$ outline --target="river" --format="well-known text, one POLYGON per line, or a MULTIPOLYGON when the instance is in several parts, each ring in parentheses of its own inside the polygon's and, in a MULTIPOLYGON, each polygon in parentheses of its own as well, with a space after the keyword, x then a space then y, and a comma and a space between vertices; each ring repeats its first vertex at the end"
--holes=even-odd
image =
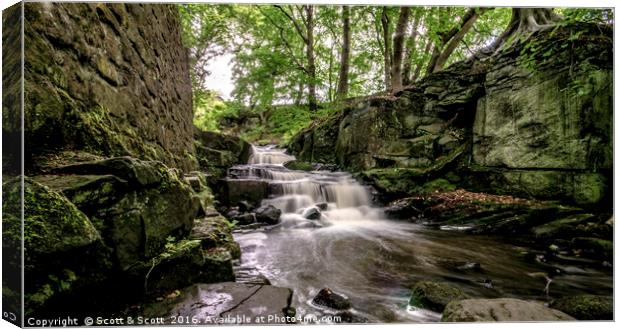
POLYGON ((237 268, 249 269, 268 278, 273 285, 292 288, 294 292, 292 304, 300 315, 323 315, 336 313, 336 311, 314 305, 311 301, 318 291, 326 287, 349 298, 353 306, 350 312, 371 322, 437 322, 441 315, 431 311, 407 306, 412 286, 421 279, 452 283, 473 297, 513 297, 546 301, 545 286, 550 272, 553 280, 549 287, 551 296, 586 294, 612 295, 612 269, 574 264, 550 264, 525 257, 531 250, 504 242, 498 237, 472 235, 460 232, 438 230, 410 222, 386 218, 381 207, 372 204, 370 191, 345 172, 316 171, 310 172, 290 170, 282 165, 295 158, 272 146, 255 147, 248 164, 231 168, 239 178, 269 181, 271 196, 261 204, 270 204, 282 210, 281 223, 256 229, 238 228, 234 235, 242 250, 242 256, 237 268), (318 219, 306 219, 314 207, 323 208, 318 219))

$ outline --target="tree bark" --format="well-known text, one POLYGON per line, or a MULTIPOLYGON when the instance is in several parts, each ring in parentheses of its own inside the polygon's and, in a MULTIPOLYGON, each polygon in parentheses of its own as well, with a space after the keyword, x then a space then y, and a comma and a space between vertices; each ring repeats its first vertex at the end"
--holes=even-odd
POLYGON ((403 84, 406 85, 410 84, 412 81, 412 73, 411 75, 412 68, 413 54, 416 54, 417 48, 416 42, 419 34, 418 28, 422 20, 421 16, 422 11, 418 10, 415 15, 413 21, 411 31, 407 43, 404 58, 402 78, 403 76, 403 84))
POLYGON ((447 48, 446 45, 454 38, 460 36, 460 39, 456 40, 453 46, 455 49, 466 33, 471 27, 475 21, 479 16, 478 11, 483 10, 489 10, 486 8, 472 8, 466 12, 462 19, 459 27, 454 28, 440 36, 440 42, 434 46, 432 55, 427 66, 427 74, 429 74, 438 71, 437 64, 442 57, 447 57, 442 59, 445 65, 445 62, 454 49, 445 55, 444 53, 447 48), (458 32, 463 32, 463 29, 467 29, 462 34, 458 32))
POLYGON ((473 26, 478 18, 486 11, 489 10, 486 8, 480 8, 473 13, 464 23, 458 31, 450 40, 441 53, 437 59, 433 72, 436 72, 442 69, 451 55, 465 36, 473 26))
POLYGON ((336 94, 336 99, 343 99, 347 97, 348 93, 348 80, 349 66, 351 33, 350 24, 350 6, 342 6, 343 30, 343 42, 340 59, 340 68, 339 73, 338 86, 336 94))
POLYGON ((314 5, 305 5, 304 7, 306 15, 306 21, 305 19, 306 29, 306 51, 308 63, 308 73, 309 77, 308 86, 308 103, 310 111, 315 111, 317 108, 316 85, 316 68, 314 50, 314 5))
POLYGON ((382 11, 381 19, 383 38, 383 44, 384 66, 384 74, 385 90, 387 91, 391 89, 391 71, 390 73, 392 53, 391 42, 390 19, 387 11, 387 7, 383 6, 382 11))
POLYGON ((512 8, 512 17, 506 29, 493 43, 488 50, 493 51, 510 46, 517 42, 522 38, 528 38, 532 33, 552 26, 562 18, 554 12, 552 8, 512 8))
POLYGON ((401 7, 399 18, 393 38, 393 56, 391 68, 391 87, 393 93, 402 90, 402 64, 404 43, 407 25, 410 14, 410 7, 401 7))
MULTIPOLYGON (((421 70, 422 72, 423 62, 421 61, 419 61, 416 66, 416 68, 411 79, 412 82, 415 82, 420 76, 421 70)), ((427 39, 424 51, 424 54, 426 54, 431 51, 432 43, 430 39, 427 39)))

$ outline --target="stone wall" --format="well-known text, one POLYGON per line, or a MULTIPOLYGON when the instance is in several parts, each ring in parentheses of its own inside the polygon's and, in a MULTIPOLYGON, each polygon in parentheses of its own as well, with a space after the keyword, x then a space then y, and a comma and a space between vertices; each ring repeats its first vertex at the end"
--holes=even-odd
POLYGON ((195 168, 192 117, 192 99, 187 50, 182 45, 178 10, 176 6, 163 4, 45 3, 26 3, 25 9, 25 94, 26 160, 61 150, 78 150, 105 156, 127 155, 148 160, 159 160, 168 165, 186 170, 195 168))

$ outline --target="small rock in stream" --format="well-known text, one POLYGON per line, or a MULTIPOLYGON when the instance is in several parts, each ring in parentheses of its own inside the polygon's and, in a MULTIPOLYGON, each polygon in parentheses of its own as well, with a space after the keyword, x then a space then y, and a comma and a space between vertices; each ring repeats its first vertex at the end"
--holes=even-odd
POLYGON ((241 201, 237 204, 239 211, 243 212, 247 212, 253 210, 254 208, 249 202, 245 201, 241 201))
POLYGON ((320 203, 315 204, 315 207, 321 210, 322 211, 323 211, 327 210, 328 206, 328 203, 324 202, 320 203))
POLYGON ((323 288, 314 298, 312 301, 314 304, 327 307, 338 310, 344 310, 350 308, 351 304, 348 298, 334 292, 328 288, 323 288))
POLYGON ((307 219, 314 220, 320 219, 321 215, 321 212, 315 207, 311 207, 313 208, 309 208, 303 212, 303 217, 307 219))
POLYGON ((266 205, 262 206, 255 210, 256 220, 259 222, 263 222, 269 224, 276 224, 280 222, 281 210, 272 205, 266 205))
POLYGON ((236 216, 231 219, 239 223, 239 225, 245 225, 254 224, 256 221, 255 214, 251 213, 245 213, 236 216))

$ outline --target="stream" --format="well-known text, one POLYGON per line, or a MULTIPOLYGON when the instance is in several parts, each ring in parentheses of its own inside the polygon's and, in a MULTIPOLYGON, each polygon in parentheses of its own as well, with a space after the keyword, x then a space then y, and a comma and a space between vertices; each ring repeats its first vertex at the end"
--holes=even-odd
POLYGON ((545 301, 547 297, 543 291, 547 283, 544 273, 557 273, 550 285, 550 296, 586 294, 612 295, 612 269, 578 264, 549 264, 524 257, 528 249, 503 242, 500 237, 472 235, 456 231, 444 231, 409 222, 385 218, 382 208, 373 205, 370 191, 345 172, 315 171, 310 172, 289 170, 282 164, 295 158, 272 146, 255 147, 248 164, 229 169, 239 178, 269 181, 271 196, 261 201, 263 205, 272 205, 282 210, 281 223, 256 229, 236 228, 234 235, 242 250, 242 257, 237 267, 267 277, 273 285, 290 288, 294 290, 292 305, 300 316, 310 315, 319 316, 338 313, 333 310, 314 305, 312 300, 319 290, 326 287, 349 298, 353 306, 349 312, 370 322, 428 322, 439 321, 441 314, 408 306, 412 286, 421 279, 452 283, 471 296, 488 298, 513 297, 545 301), (319 219, 306 219, 314 207, 322 208, 319 219))

